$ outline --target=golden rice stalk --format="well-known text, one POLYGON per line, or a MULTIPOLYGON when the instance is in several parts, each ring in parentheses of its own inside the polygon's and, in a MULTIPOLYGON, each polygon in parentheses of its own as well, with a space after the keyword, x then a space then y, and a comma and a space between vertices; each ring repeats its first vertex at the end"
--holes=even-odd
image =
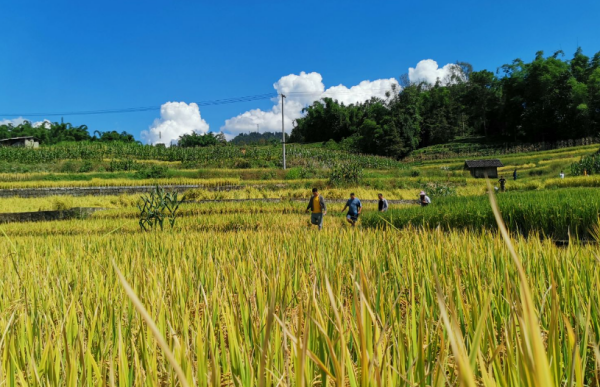
POLYGON ((127 295, 152 332, 158 344, 163 351, 169 362, 175 371, 182 386, 185 387, 189 387, 185 374, 177 362, 174 355, 170 350, 166 342, 162 336, 158 328, 149 314, 118 268, 114 260, 112 263, 115 271, 127 295))

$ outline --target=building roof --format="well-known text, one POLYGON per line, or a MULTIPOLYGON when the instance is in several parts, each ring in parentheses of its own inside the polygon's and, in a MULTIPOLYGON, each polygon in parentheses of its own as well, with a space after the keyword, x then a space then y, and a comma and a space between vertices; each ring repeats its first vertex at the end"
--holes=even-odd
POLYGON ((0 142, 12 141, 25 140, 34 140, 38 141, 40 140, 33 136, 22 136, 20 137, 16 137, 4 139, 0 139, 0 142))
POLYGON ((488 159, 486 160, 469 160, 465 161, 465 165, 464 167, 468 169, 475 168, 481 168, 498 167, 502 167, 504 166, 499 159, 488 159))

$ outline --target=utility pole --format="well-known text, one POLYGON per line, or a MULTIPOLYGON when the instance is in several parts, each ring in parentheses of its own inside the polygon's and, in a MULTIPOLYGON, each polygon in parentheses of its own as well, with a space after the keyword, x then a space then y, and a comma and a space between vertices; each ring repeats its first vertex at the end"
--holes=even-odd
POLYGON ((283 155, 283 168, 285 171, 286 167, 286 160, 285 145, 286 141, 285 138, 284 119, 284 100, 286 97, 285 95, 281 94, 282 102, 282 135, 283 155))

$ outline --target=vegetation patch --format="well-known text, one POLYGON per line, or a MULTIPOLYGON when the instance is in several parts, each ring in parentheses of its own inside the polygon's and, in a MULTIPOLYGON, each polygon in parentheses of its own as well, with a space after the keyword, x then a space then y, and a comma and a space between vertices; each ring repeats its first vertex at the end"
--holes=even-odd
MULTIPOLYGON (((591 239, 590 229, 597 223, 600 209, 600 194, 597 190, 579 188, 547 191, 504 193, 497 194, 498 203, 503 217, 509 230, 515 233, 523 235, 539 234, 554 239, 565 240, 571 238, 591 239)), ((398 228, 423 226, 429 228, 439 227, 445 230, 465 228, 472 231, 484 229, 495 230, 497 226, 489 200, 485 195, 477 197, 444 197, 434 201, 427 207, 412 207, 389 211, 385 213, 374 213, 364 214, 363 223, 367 227, 384 228, 391 226, 398 228)))

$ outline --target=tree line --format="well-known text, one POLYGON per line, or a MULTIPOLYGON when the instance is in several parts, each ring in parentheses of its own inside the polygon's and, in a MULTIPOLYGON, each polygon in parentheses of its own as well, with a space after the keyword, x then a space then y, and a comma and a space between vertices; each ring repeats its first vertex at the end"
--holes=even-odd
POLYGON ((400 87, 391 89, 386 100, 374 98, 363 103, 346 105, 327 97, 305 108, 303 117, 296 120, 290 142, 322 142, 333 140, 347 148, 362 152, 400 158, 421 147, 448 142, 460 136, 483 136, 489 142, 552 142, 598 135, 600 131, 600 51, 590 58, 579 48, 571 59, 565 59, 562 50, 546 57, 542 51, 537 52, 534 60, 528 63, 518 59, 499 67, 495 73, 485 70, 474 72, 470 64, 462 62, 456 64, 446 79, 438 79, 435 84, 409 82, 407 76, 401 76, 400 87))
MULTIPOLYGON (((252 132, 248 133, 240 133, 229 142, 234 145, 238 145, 242 146, 247 145, 276 145, 281 144, 282 140, 282 134, 275 132, 252 132)), ((286 141, 289 141, 289 136, 286 132, 286 141)))
POLYGON ((40 140, 42 144, 47 144, 51 145, 63 142, 72 142, 89 141, 110 142, 117 141, 129 143, 136 141, 133 135, 126 132, 108 131, 105 132, 95 131, 91 135, 86 125, 74 126, 70 123, 45 121, 39 124, 34 124, 28 121, 22 123, 17 125, 10 123, 0 125, 0 139, 4 139, 18 137, 33 136, 40 140))

